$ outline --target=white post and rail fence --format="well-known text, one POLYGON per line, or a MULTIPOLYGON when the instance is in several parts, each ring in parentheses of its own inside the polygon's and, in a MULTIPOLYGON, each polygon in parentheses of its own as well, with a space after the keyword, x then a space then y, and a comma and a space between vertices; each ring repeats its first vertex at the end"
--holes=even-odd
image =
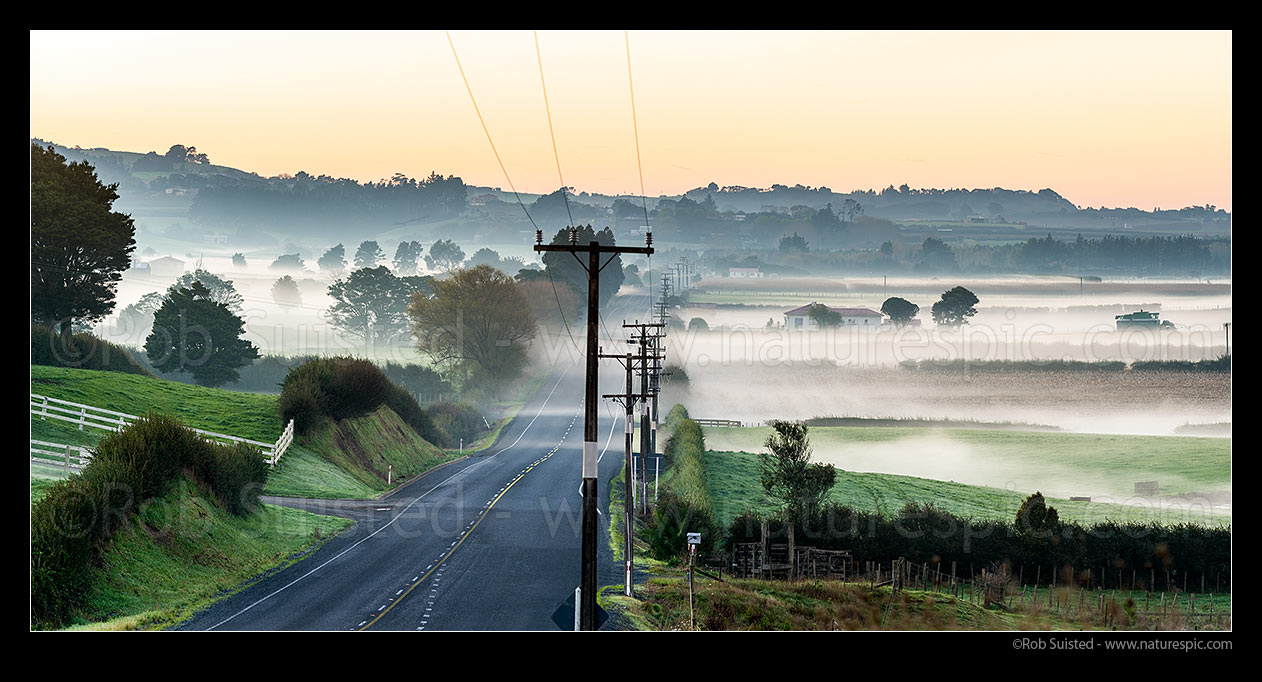
MULTIPOLYGON (((142 417, 35 394, 30 394, 30 413, 43 420, 54 419, 76 424, 81 432, 87 427, 111 431, 120 431, 142 417)), ((270 467, 275 467, 294 440, 294 421, 290 420, 275 443, 269 443, 198 429, 191 429, 206 440, 223 444, 244 443, 258 448, 264 455, 270 467)), ((54 456, 67 469, 84 467, 91 458, 90 448, 65 444, 44 442, 31 439, 31 460, 48 464, 54 456)))

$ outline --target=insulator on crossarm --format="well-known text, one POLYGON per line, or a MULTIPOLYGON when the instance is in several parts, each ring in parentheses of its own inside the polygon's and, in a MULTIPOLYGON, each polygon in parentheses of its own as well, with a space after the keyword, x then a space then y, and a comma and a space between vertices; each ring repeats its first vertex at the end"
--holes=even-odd
POLYGON ((541 245, 543 240, 543 234, 541 229, 536 229, 536 243, 541 245))
POLYGON ((652 231, 646 231, 645 238, 646 247, 652 247, 652 231))
POLYGON ((576 245, 578 241, 578 232, 576 228, 571 227, 569 230, 569 240, 572 245, 576 245))

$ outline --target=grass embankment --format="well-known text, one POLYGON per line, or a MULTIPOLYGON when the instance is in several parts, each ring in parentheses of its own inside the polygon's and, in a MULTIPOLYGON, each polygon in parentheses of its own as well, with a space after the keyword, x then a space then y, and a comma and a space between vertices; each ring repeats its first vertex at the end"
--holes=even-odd
MULTIPOLYGON (((1223 438, 1140 436, 964 429, 937 429, 890 427, 811 427, 809 435, 816 461, 828 461, 843 470, 880 471, 891 474, 929 473, 929 478, 1029 493, 1035 490, 1067 492, 1063 495, 1109 496, 1118 501, 1133 498, 1135 482, 1157 480, 1161 496, 1198 495, 1231 490, 1231 440, 1223 438)), ((761 452, 771 427, 706 429, 707 446, 714 451, 761 452)))
MULTIPOLYGON (((385 406, 367 415, 322 425, 315 433, 299 436, 283 458, 280 467, 270 473, 263 494, 301 497, 350 498, 371 497, 387 489, 387 465, 393 465, 392 481, 395 485, 453 457, 423 439, 385 406)), ((31 393, 141 416, 152 410, 177 416, 190 427, 267 442, 275 441, 283 430, 276 395, 242 393, 114 372, 31 366, 31 393)), ((68 422, 31 416, 32 439, 92 447, 107 431, 88 427, 82 431, 68 422)), ((52 470, 44 470, 44 476, 56 475, 52 470)), ((32 495, 38 486, 32 478, 32 495)))
POLYGON ((146 505, 139 514, 116 532, 101 552, 102 562, 95 568, 87 606, 70 629, 156 629, 176 624, 219 597, 225 596, 248 584, 253 578, 293 563, 351 523, 348 519, 310 514, 300 510, 264 505, 245 518, 229 514, 209 499, 193 484, 184 479, 167 495, 146 505))
POLYGON ((302 437, 302 445, 293 460, 287 462, 280 472, 270 477, 266 491, 272 494, 306 497, 362 497, 376 495, 454 457, 423 439, 388 407, 383 405, 365 416, 324 423, 314 432, 302 437), (387 486, 388 466, 391 484, 387 486))

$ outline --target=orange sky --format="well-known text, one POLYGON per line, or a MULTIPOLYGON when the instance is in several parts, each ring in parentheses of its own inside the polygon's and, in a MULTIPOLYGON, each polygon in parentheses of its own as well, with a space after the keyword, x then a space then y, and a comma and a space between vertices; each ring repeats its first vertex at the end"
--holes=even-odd
MULTIPOLYGON (((648 194, 676 193, 711 182, 757 186, 799 183, 845 191, 889 186, 1052 188, 1081 206, 1231 206, 1231 32, 754 32, 631 31, 630 42, 645 189, 648 194)), ((40 32, 31 32, 31 135, 61 144, 163 153, 172 143, 194 145, 214 162, 268 175, 301 170, 373 181, 400 172, 419 177, 436 170, 478 185, 508 186, 487 143, 443 32, 40 32)), ((561 166, 568 186, 605 193, 639 193, 624 32, 539 32, 539 39, 561 166)), ((547 192, 559 187, 531 31, 451 32, 483 117, 513 181, 519 191, 547 192)))

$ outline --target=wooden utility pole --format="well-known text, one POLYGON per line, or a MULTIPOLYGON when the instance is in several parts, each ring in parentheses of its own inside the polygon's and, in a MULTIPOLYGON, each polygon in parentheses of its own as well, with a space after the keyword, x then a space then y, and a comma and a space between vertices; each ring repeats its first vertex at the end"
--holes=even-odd
POLYGON ((626 253, 653 254, 651 233, 646 233, 646 245, 642 247, 605 246, 594 240, 585 245, 579 245, 577 229, 570 227, 568 245, 544 244, 542 230, 536 230, 535 252, 568 252, 583 266, 588 276, 587 330, 584 437, 582 460, 583 498, 581 552, 581 579, 580 630, 596 630, 597 558, 597 541, 598 529, 597 508, 598 492, 597 403, 599 395, 598 385, 599 279, 600 272, 616 255, 626 253), (602 265, 600 257, 610 253, 610 258, 602 265), (588 254, 586 264, 579 256, 580 252, 588 254))
POLYGON ((611 358, 620 360, 626 369, 626 384, 625 393, 603 395, 604 398, 617 400, 625 406, 625 459, 624 470, 625 576, 625 595, 633 597, 633 567, 634 545, 633 547, 635 485, 632 447, 634 426, 632 414, 637 400, 642 404, 645 396, 633 392, 633 354, 628 352, 624 355, 608 354, 600 354, 601 359, 611 358))

